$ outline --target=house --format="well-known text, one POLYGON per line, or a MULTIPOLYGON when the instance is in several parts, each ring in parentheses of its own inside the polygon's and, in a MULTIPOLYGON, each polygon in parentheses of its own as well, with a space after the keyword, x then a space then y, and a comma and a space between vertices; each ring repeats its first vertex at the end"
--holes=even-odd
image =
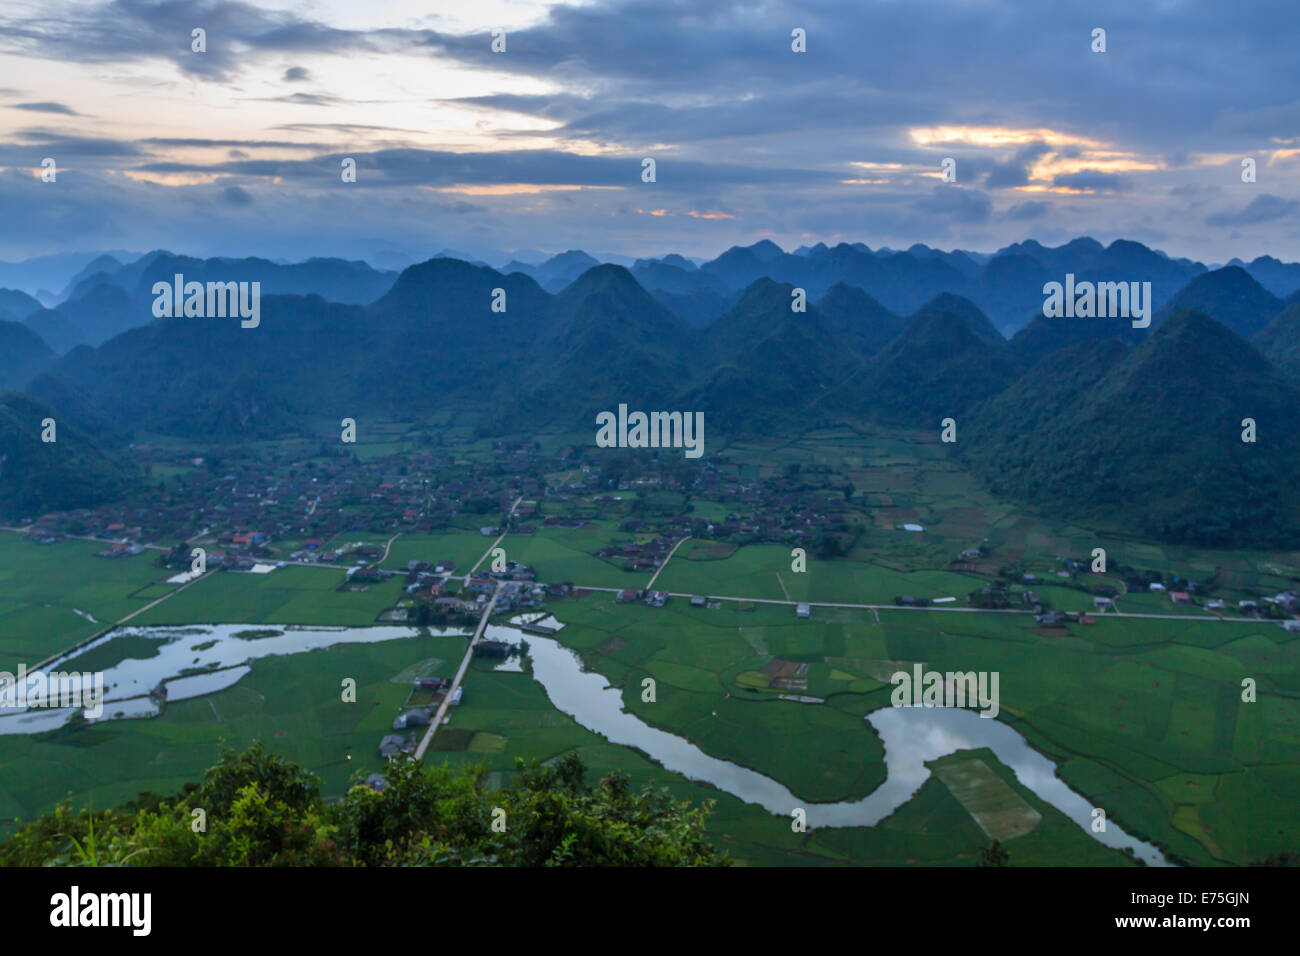
POLYGON ((450 683, 449 679, 438 677, 416 679, 413 683, 416 688, 428 690, 439 690, 445 688, 450 683))
POLYGON ((386 781, 383 774, 379 773, 372 773, 365 778, 365 785, 371 789, 379 792, 383 791, 386 785, 386 781))
POLYGON ((696 595, 691 597, 690 602, 690 606, 695 607, 707 607, 707 597, 702 595, 696 595))
POLYGON ((1108 597, 1094 597, 1094 609, 1104 610, 1113 606, 1113 599, 1108 597))
POLYGON ((1290 619, 1282 622, 1282 627, 1287 631, 1293 633, 1300 633, 1300 619, 1290 619))
POLYGON ((800 603, 796 605, 796 617, 805 619, 811 617, 811 606, 807 603, 800 603))
POLYGON ((1152 582, 1148 588, 1149 592, 1165 592, 1167 589, 1164 584, 1157 582, 1152 582))
POLYGON ((1175 592, 1171 592, 1171 598, 1174 603, 1179 604, 1188 604, 1192 603, 1191 597, 1188 592, 1180 591, 1175 592))
POLYGON ((981 550, 976 548, 974 549, 966 549, 961 552, 961 558, 967 560, 975 560, 981 557, 981 550))
POLYGON ((405 738, 397 734, 384 735, 379 745, 379 752, 380 756, 385 758, 393 756, 408 748, 405 738))
POLYGON ((636 601, 637 591, 630 589, 625 589, 618 592, 615 599, 617 603, 633 603, 636 601))
POLYGON ((1040 625, 1049 626, 1062 626, 1066 619, 1065 613, 1057 611, 1050 611, 1042 614, 1036 615, 1035 619, 1040 625))
POLYGON ((647 593, 645 600, 648 605, 654 607, 664 607, 668 598, 668 594, 666 591, 656 590, 647 593))
POLYGON ((1205 608, 1212 610, 1221 610, 1226 608, 1226 603, 1220 599, 1213 599, 1205 602, 1205 608))
POLYGON ((399 715, 394 721, 392 726, 394 730, 400 730, 418 726, 423 726, 428 725, 431 721, 431 716, 428 711, 420 709, 415 709, 399 715))

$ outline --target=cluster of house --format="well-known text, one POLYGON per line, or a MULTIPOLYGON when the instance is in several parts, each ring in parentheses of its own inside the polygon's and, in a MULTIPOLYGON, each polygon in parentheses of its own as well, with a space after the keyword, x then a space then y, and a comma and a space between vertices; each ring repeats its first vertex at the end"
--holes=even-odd
MULTIPOLYGON (((450 689, 451 680, 440 677, 418 678, 412 682, 414 692, 428 692, 429 700, 425 705, 404 708, 392 722, 393 733, 385 735, 381 740, 378 748, 380 756, 385 758, 413 753, 418 745, 418 735, 400 733, 429 725, 450 689)), ((460 706, 463 694, 463 687, 457 687, 448 701, 448 706, 460 706)), ((382 779, 382 775, 374 775, 366 780, 368 785, 375 786, 372 778, 382 779)))
MULTIPOLYGON (((649 606, 656 607, 664 607, 669 597, 668 592, 661 590, 631 589, 623 589, 616 592, 614 600, 618 603, 635 603, 642 600, 649 606)), ((694 599, 692 599, 693 606, 697 606, 694 599)))
POLYGON ((137 543, 119 542, 115 542, 104 550, 97 553, 96 556, 103 558, 116 558, 132 556, 142 553, 146 550, 145 546, 137 543))

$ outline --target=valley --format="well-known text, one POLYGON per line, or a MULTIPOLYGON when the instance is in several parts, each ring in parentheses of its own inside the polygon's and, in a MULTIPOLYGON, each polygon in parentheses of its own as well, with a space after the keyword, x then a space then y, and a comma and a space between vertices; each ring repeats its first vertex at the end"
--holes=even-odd
POLYGON ((737 863, 973 865, 991 833, 947 781, 991 773, 1025 821, 1000 832, 1014 863, 1131 863, 1033 791, 991 752, 973 745, 931 761, 917 790, 874 826, 817 827, 817 805, 865 799, 886 780, 882 740, 867 718, 890 705, 892 673, 915 668, 998 675, 998 717, 1054 765, 1055 777, 1174 863, 1245 864, 1284 851, 1297 836, 1284 808, 1300 774, 1300 640, 1283 626, 1300 577, 1296 552, 1211 549, 1101 533, 1017 508, 990 496, 935 432, 835 427, 781 440, 718 439, 692 470, 676 450, 596 450, 586 433, 544 432, 514 439, 478 437, 469 422, 389 422, 340 457, 336 445, 298 439, 222 446, 217 467, 189 441, 136 444, 166 506, 130 525, 122 505, 64 515, 0 533, 5 667, 42 659, 105 632, 66 665, 108 669, 153 656, 192 629, 235 624, 240 633, 301 627, 398 628, 401 636, 249 660, 232 685, 199 696, 159 701, 158 713, 0 736, 5 818, 31 817, 69 794, 78 805, 106 805, 145 790, 168 792, 212 763, 219 740, 243 745, 259 737, 321 776, 328 796, 384 768, 378 742, 413 702, 412 680, 451 679, 465 658, 462 698, 433 736, 424 761, 484 766, 495 780, 509 780, 518 757, 548 761, 576 752, 593 771, 625 770, 635 785, 667 786, 676 797, 717 801, 709 834, 737 863), (807 804, 809 828, 794 833, 789 818, 677 773, 574 722, 537 683, 526 651, 518 670, 466 652, 487 595, 503 581, 513 588, 490 623, 488 636, 538 642, 510 623, 549 613, 561 626, 551 637, 614 687, 626 712, 720 760, 761 773, 807 804), (210 573, 182 584, 167 582, 189 567, 191 546, 207 549, 210 573), (1090 571, 1095 547, 1106 550, 1106 573, 1090 571), (356 680, 355 703, 339 700, 344 678, 356 680), (1258 684, 1256 701, 1241 700, 1244 678, 1258 684), (162 545, 115 557, 130 542, 162 545), (124 631, 105 628, 137 610, 124 631))

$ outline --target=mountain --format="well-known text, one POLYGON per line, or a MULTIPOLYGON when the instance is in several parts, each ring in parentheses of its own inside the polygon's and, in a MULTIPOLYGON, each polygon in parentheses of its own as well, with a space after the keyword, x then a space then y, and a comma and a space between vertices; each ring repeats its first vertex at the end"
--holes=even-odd
POLYGON ((1214 547, 1268 547, 1293 542, 1300 531, 1300 502, 1292 494, 1300 453, 1293 420, 1300 392, 1246 341, 1224 325, 1200 313, 1185 310, 1174 315, 1142 344, 1130 351, 1108 341, 1085 342, 1054 353, 979 411, 961 442, 966 457, 995 494, 1020 500, 1040 510, 1103 528, 1167 540, 1214 547), (1241 441, 1245 417, 1257 422, 1257 443, 1241 441))
POLYGON ((962 317, 952 312, 921 315, 909 321, 904 331, 870 361, 859 393, 871 416, 887 424, 939 429, 942 418, 960 417, 1003 389, 1014 375, 1005 347, 976 334, 962 317))
POLYGON ((621 401, 633 409, 664 409, 693 373, 693 344, 698 333, 651 297, 624 266, 604 264, 588 270, 551 300, 546 327, 536 337, 529 361, 513 383, 508 414, 534 421, 574 418, 574 424, 592 422, 598 411, 615 410, 621 401))
POLYGON ((817 311, 825 320, 838 340, 850 344, 856 352, 864 357, 876 354, 898 335, 907 324, 904 318, 887 309, 862 289, 842 283, 835 283, 816 304, 817 311))
POLYGON ((706 420, 732 432, 749 433, 783 424, 806 428, 825 420, 836 420, 849 412, 858 399, 847 386, 862 375, 865 365, 813 305, 802 312, 791 311, 793 286, 761 278, 746 289, 737 303, 704 330, 704 351, 711 367, 681 401, 686 409, 704 411, 706 420))
POLYGON ((35 296, 42 289, 61 289, 68 285, 70 278, 85 268, 87 264, 106 254, 120 261, 126 261, 134 258, 139 254, 116 250, 63 253, 33 257, 17 262, 0 261, 0 287, 19 289, 35 296))
POLYGON ((134 263, 113 277, 139 301, 153 302, 152 286, 156 281, 171 283, 175 274, 183 274, 186 282, 231 281, 259 281, 262 295, 318 295, 329 301, 350 304, 365 304, 375 301, 391 287, 396 277, 394 273, 377 271, 364 261, 333 258, 315 258, 285 265, 254 257, 238 259, 226 258, 195 259, 191 257, 160 254, 153 257, 137 275, 134 263))
POLYGON ((967 294, 986 314, 997 317, 997 327, 1009 335, 1015 332, 1024 318, 1042 307, 1044 284, 1063 277, 1028 255, 1018 254, 999 254, 987 263, 978 278, 977 284, 967 294))
POLYGON ((950 312, 958 316, 980 337, 992 342, 1001 343, 1005 341, 1002 335, 977 305, 964 297, 948 293, 941 293, 924 304, 913 314, 912 318, 934 315, 950 312))
MULTIPOLYGON (((1205 265, 1185 259, 1172 259, 1139 243, 1127 240, 1115 240, 1098 255, 1089 265, 1076 271, 1076 283, 1085 280, 1094 282, 1148 281, 1152 282, 1152 301, 1153 309, 1168 301, 1195 277, 1206 272, 1205 265)), ((1064 275, 1055 275, 1053 279, 1063 281, 1064 275)))
POLYGON ((660 288, 652 289, 651 293, 660 304, 693 326, 700 327, 707 325, 721 315, 737 301, 739 294, 732 292, 719 292, 707 287, 698 287, 681 293, 668 292, 660 288))
POLYGON ((1271 293, 1280 297, 1288 296, 1300 290, 1300 263, 1284 263, 1271 256, 1259 256, 1248 264, 1234 258, 1226 264, 1230 266, 1241 266, 1258 282, 1271 293))
POLYGON ((1112 340, 1134 347, 1146 338, 1147 330, 1133 327, 1132 318, 1118 317, 1092 318, 1048 317, 1043 315, 1040 308, 1039 312, 1011 338, 1008 344, 1008 351, 1016 363, 1025 368, 1032 366, 1045 356, 1058 350, 1070 348, 1084 342, 1098 340, 1112 340))
POLYGON ((41 302, 22 291, 11 289, 0 289, 0 320, 19 322, 42 308, 41 302))
POLYGON ((0 394, 0 518, 11 521, 33 518, 50 511, 92 507, 121 496, 130 485, 131 477, 123 467, 107 456, 86 436, 68 422, 60 422, 50 407, 27 395, 13 391, 0 394), (47 418, 55 418, 55 442, 42 442, 43 423, 47 418))
POLYGON ((581 250, 570 250, 551 257, 533 269, 532 274, 543 288, 552 293, 559 291, 573 282, 588 270, 601 264, 599 260, 581 250))
POLYGON ((151 304, 133 299, 126 290, 117 285, 102 281, 95 284, 83 283, 78 288, 78 295, 53 309, 41 311, 27 317, 24 323, 40 334, 60 355, 80 344, 98 345, 123 331, 153 321, 151 304))
POLYGON ((1159 325, 1177 312, 1189 309, 1209 315, 1248 339, 1261 330, 1283 307, 1282 301, 1264 288, 1240 266, 1229 266, 1197 276, 1175 294, 1171 300, 1156 313, 1153 319, 1153 326, 1159 325))
POLYGON ((1260 352, 1284 372, 1296 380, 1300 380, 1300 302, 1294 302, 1286 307, 1263 328, 1253 336, 1252 342, 1260 352))
POLYGON ((98 275, 109 277, 123 268, 124 263, 112 255, 105 254, 96 257, 74 275, 65 286, 63 294, 64 298, 71 296, 74 292, 77 286, 89 279, 98 275))
POLYGON ((1050 274, 1063 276, 1067 272, 1078 272, 1087 268, 1101 256, 1105 249, 1103 245, 1090 237, 1079 237, 1059 247, 1046 247, 1032 239, 1005 247, 997 251, 996 256, 1018 256, 1030 258, 1050 274))
POLYGON ((64 354, 79 344, 88 341, 89 337, 81 326, 59 311, 42 308, 23 320, 22 324, 45 342, 57 354, 64 354))
POLYGON ((24 388, 33 377, 53 364, 56 358, 54 351, 43 341, 39 335, 23 324, 0 320, 0 390, 24 388))

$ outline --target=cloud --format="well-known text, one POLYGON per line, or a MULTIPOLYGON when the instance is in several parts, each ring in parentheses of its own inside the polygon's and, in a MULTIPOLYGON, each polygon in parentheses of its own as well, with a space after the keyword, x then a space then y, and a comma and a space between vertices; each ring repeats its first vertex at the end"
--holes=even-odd
POLYGON ((1011 206, 1006 212, 1007 218, 1014 220, 1026 220, 1040 218, 1050 209, 1049 205, 1042 201, 1027 201, 1011 206))
POLYGON ((221 194, 222 201, 233 206, 247 206, 252 204, 254 200, 251 194, 244 189, 236 185, 231 185, 223 190, 221 194))
POLYGON ((955 185, 934 186, 931 196, 917 200, 911 205, 919 211, 961 223, 979 223, 989 220, 992 204, 987 194, 955 185))
POLYGON ((1109 173, 1091 169, 1067 174, 1061 174, 1053 177, 1053 185, 1072 189, 1116 192, 1127 191, 1131 187, 1128 178, 1116 173, 1109 173))
POLYGON ((306 68, 299 66, 294 66, 287 69, 283 75, 282 82, 299 82, 311 80, 311 74, 306 68))
POLYGON ((55 102, 31 102, 27 103, 13 104, 8 108, 37 112, 52 113, 73 116, 81 115, 68 106, 55 102))
POLYGON ((1241 210, 1233 213, 1226 212, 1213 214, 1206 219, 1207 225, 1219 227, 1260 224, 1296 215, 1300 210, 1300 201, 1287 199, 1271 194, 1263 194, 1256 197, 1241 210))

